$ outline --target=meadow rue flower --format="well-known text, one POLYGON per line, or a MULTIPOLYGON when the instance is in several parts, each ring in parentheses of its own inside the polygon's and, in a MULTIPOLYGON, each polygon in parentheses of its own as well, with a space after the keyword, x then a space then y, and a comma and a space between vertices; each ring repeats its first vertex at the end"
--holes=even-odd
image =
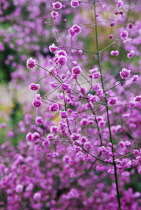
POLYGON ((63 83, 62 82, 61 88, 63 91, 67 91, 70 87, 69 88, 69 84, 63 83))
POLYGON ((67 54, 65 50, 57 50, 55 55, 58 56, 63 56, 67 57, 67 54))
POLYGON ((81 32, 81 27, 76 24, 72 26, 72 30, 77 34, 81 32))
POLYGON ((81 3, 77 0, 71 0, 71 4, 70 2, 71 7, 74 7, 75 8, 79 6, 80 4, 81 3))
POLYGON ((127 68, 123 68, 121 72, 120 73, 121 78, 124 79, 128 79, 126 78, 130 77, 130 72, 132 71, 125 69, 127 68))
POLYGON ((58 57, 57 56, 56 63, 62 66, 66 64, 67 62, 67 57, 66 56, 62 56, 62 55, 58 57))
POLYGON ((138 81, 139 80, 139 76, 137 75, 133 75, 132 80, 134 82, 138 81))
POLYGON ((57 126, 51 126, 50 131, 50 132, 54 134, 58 133, 59 129, 59 127, 57 126))
POLYGON ((89 150, 91 149, 91 145, 90 142, 86 142, 85 144, 84 142, 84 149, 88 151, 89 150))
POLYGON ((68 31, 72 37, 73 37, 81 32, 81 27, 76 24, 72 26, 68 31))
POLYGON ((108 105, 110 106, 113 106, 117 104, 117 97, 112 97, 114 98, 110 98, 108 101, 108 105))
POLYGON ((55 11, 52 11, 51 14, 52 19, 56 19, 59 15, 59 13, 55 11))
POLYGON ((53 3, 52 4, 54 9, 61 9, 63 5, 62 4, 62 3, 58 1, 53 3))
POLYGON ((37 125, 42 125, 43 123, 43 118, 41 116, 37 116, 39 117, 36 117, 35 122, 37 125))
POLYGON ((128 26, 129 29, 133 29, 133 27, 134 27, 132 23, 129 23, 128 26))
POLYGON ((135 54, 135 51, 133 50, 131 50, 127 55, 128 58, 132 58, 135 54))
POLYGON ((72 135, 71 133, 71 138, 73 141, 81 139, 80 138, 80 134, 74 133, 72 135))
POLYGON ((110 39, 113 39, 113 34, 111 34, 107 37, 110 39))
POLYGON ((40 108, 38 107, 42 106, 42 101, 35 98, 32 103, 33 106, 37 108, 40 108))
POLYGON ((33 137, 32 139, 32 133, 30 132, 26 134, 26 140, 31 141, 32 141, 33 137))
POLYGON ((40 192, 36 192, 33 196, 33 199, 37 201, 37 202, 40 201, 41 197, 41 193, 40 192))
POLYGON ((67 118, 68 116, 66 111, 60 111, 60 117, 63 118, 67 118))
POLYGON ((31 69, 35 68, 36 64, 36 60, 35 60, 31 58, 30 57, 27 61, 26 66, 27 64, 27 68, 31 69))
MULTIPOLYGON (((3 44, 2 51, 9 52, 2 63, 7 67, 9 73, 14 68, 15 72, 11 73, 11 81, 18 92, 27 84, 31 84, 29 89, 38 91, 39 85, 34 83, 39 80, 42 84, 40 92, 44 99, 45 106, 41 107, 43 99, 40 94, 35 95, 33 106, 40 109, 33 109, 31 104, 25 104, 23 111, 31 114, 23 116, 16 129, 12 128, 15 135, 10 141, 21 140, 21 134, 26 133, 26 141, 19 142, 16 146, 11 146, 8 140, 0 146, 0 190, 6 200, 0 201, 0 205, 3 209, 14 210, 25 208, 38 210, 47 208, 54 209, 77 209, 79 205, 84 209, 119 209, 117 195, 117 189, 118 185, 115 180, 115 174, 113 163, 115 161, 119 186, 121 209, 129 209, 140 210, 140 192, 133 190, 134 184, 125 190, 125 185, 130 186, 131 179, 138 177, 138 171, 141 175, 141 149, 136 147, 140 145, 141 98, 139 90, 139 77, 138 73, 140 68, 140 34, 141 22, 137 20, 140 13, 140 1, 130 5, 128 0, 116 0, 111 4, 103 0, 103 9, 99 3, 95 3, 97 13, 91 16, 91 6, 90 1, 69 0, 54 0, 50 1, 36 0, 37 4, 33 5, 33 1, 24 2, 15 5, 15 10, 1 17, 2 22, 9 20, 13 22, 16 16, 16 25, 13 30, 3 28, 0 32, 3 44), (35 55, 40 62, 40 68, 27 76, 28 71, 23 71, 22 65, 28 54, 35 55), (111 56, 118 56, 120 51, 110 48, 116 44, 123 49, 120 58, 120 64, 132 69, 133 75, 129 80, 130 70, 122 69, 120 73, 121 81, 118 81, 119 60, 111 56), (101 74, 98 67, 93 64, 98 62, 96 44, 100 47, 101 58, 99 61, 102 69, 101 74), (98 40, 94 44, 91 35, 98 30, 98 40), (23 8, 31 12, 24 21, 23 8), (106 26, 110 33, 104 36, 102 32, 106 26), (23 186, 23 190, 17 188, 18 184, 23 186), (136 59, 125 59, 133 57, 137 53, 136 59), (127 22, 132 21, 135 25, 133 31, 133 25, 127 22), (107 43, 109 39, 114 39, 112 43, 107 43), (127 37, 129 32, 133 41, 127 37), (111 128, 111 140, 108 136, 111 128), (101 84, 100 75, 104 80, 101 84), (92 27, 96 24, 101 27, 92 27), (128 12, 132 9, 130 17, 128 12), (104 10, 107 15, 102 15, 104 10), (95 83, 97 78, 100 83, 95 83), (125 5, 122 11, 123 1, 125 5), (137 14, 135 20, 133 14, 137 14), (85 70, 82 76, 82 68, 85 70), (40 5, 41 1, 46 4, 40 5), (88 72, 90 65, 92 69, 88 72), (16 57, 18 51, 18 61, 16 57), (90 197, 88 192, 92 192, 90 197), (80 195, 84 199, 79 199, 80 195), (110 120, 108 124, 108 115, 110 120)), ((12 137, 7 123, 7 129, 3 130, 0 124, 1 131, 7 137, 12 137)), ((10 1, 4 0, 2 7, 4 11, 10 1)), ((30 59, 30 68, 37 64, 30 59)), ((4 113, 1 117, 6 120, 4 113)))
POLYGON ((40 86, 40 84, 37 84, 31 83, 29 87, 29 89, 34 90, 34 91, 39 90, 40 86))
POLYGON ((119 8, 121 8, 123 5, 123 1, 121 0, 119 0, 116 6, 119 8))
POLYGON ((55 53, 57 53, 55 52, 59 49, 58 48, 54 43, 50 45, 49 48, 50 52, 55 53))
POLYGON ((135 102, 140 101, 141 101, 141 94, 140 96, 136 96, 134 99, 134 101, 137 101, 135 102))
POLYGON ((58 103, 55 103, 49 106, 49 111, 54 112, 59 110, 60 108, 58 103))
POLYGON ((39 139, 40 138, 40 134, 38 132, 34 132, 32 135, 32 140, 35 141, 39 139))
POLYGON ((16 186, 16 191, 17 193, 21 193, 23 190, 23 185, 19 184, 16 186))
POLYGON ((113 56, 118 56, 119 55, 119 51, 118 50, 114 50, 109 53, 113 56))
POLYGON ((125 30, 121 32, 120 37, 123 39, 127 39, 128 37, 128 31, 125 31, 125 30))
POLYGON ((80 66, 76 66, 72 68, 72 73, 76 75, 80 75, 82 72, 82 70, 80 66))

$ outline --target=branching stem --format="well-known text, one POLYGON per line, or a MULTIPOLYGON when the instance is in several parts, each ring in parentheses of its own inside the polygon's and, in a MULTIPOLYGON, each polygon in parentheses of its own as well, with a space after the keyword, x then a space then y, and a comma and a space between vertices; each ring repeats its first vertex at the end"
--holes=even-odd
POLYGON ((104 87, 104 83, 103 78, 101 65, 100 60, 99 44, 98 39, 98 30, 96 18, 96 1, 94 0, 94 4, 93 2, 94 8, 95 22, 96 22, 95 26, 95 30, 96 44, 97 54, 98 62, 99 70, 101 74, 101 82, 104 94, 105 102, 106 105, 105 105, 107 117, 108 125, 110 140, 110 141, 112 145, 113 160, 114 172, 116 187, 117 196, 118 206, 119 210, 123 210, 121 208, 120 196, 119 189, 118 180, 117 171, 115 159, 114 152, 113 141, 112 136, 110 123, 109 108, 108 108, 106 96, 104 87))

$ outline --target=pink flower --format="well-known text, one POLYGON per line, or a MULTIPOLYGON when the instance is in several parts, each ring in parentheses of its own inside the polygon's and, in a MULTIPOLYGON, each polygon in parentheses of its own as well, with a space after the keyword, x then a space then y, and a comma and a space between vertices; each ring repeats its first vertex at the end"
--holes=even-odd
POLYGON ((133 75, 132 80, 134 82, 138 81, 139 80, 139 76, 137 75, 133 75))
POLYGON ((80 134, 74 133, 71 135, 71 139, 75 141, 80 139, 80 134))
POLYGON ((40 201, 41 197, 41 193, 40 192, 36 192, 33 196, 33 199, 37 201, 40 201))
POLYGON ((78 75, 80 75, 82 72, 82 70, 80 66, 76 66, 72 68, 72 70, 73 74, 78 75))
POLYGON ((52 4, 54 9, 61 9, 63 5, 62 4, 62 3, 58 1, 53 3, 52 4))
POLYGON ((56 61, 56 63, 62 66, 66 64, 67 62, 67 57, 65 56, 59 56, 56 61))
POLYGON ((108 101, 108 105, 111 106, 118 104, 117 103, 117 97, 113 97, 115 98, 110 98, 108 101))
POLYGON ((27 61, 26 66, 27 64, 27 68, 32 69, 36 66, 36 60, 35 60, 31 58, 30 57, 27 61))
POLYGON ((128 36, 128 32, 124 30, 124 31, 121 32, 120 36, 122 39, 126 39, 128 36))
POLYGON ((39 116, 37 118, 36 116, 35 123, 38 125, 42 125, 43 123, 43 118, 39 116))
POLYGON ((100 72, 97 72, 92 75, 93 79, 97 79, 101 77, 101 76, 100 72))
POLYGON ((54 111, 58 111, 60 107, 59 108, 59 104, 56 103, 49 106, 49 111, 54 112, 54 111))
POLYGON ((124 79, 128 78, 130 76, 130 72, 132 71, 125 69, 127 68, 123 68, 121 72, 120 73, 121 78, 124 79))
POLYGON ((119 8, 121 8, 123 5, 123 1, 121 0, 119 0, 116 6, 119 8))
POLYGON ((76 24, 72 26, 72 30, 76 33, 80 33, 81 31, 81 27, 76 24))
POLYGON ((57 16, 58 18, 59 13, 55 11, 52 11, 51 14, 52 19, 56 19, 57 16))
POLYGON ((129 58, 131 58, 135 55, 135 51, 133 50, 131 50, 130 53, 127 54, 128 59, 129 58))
POLYGON ((29 87, 29 89, 36 91, 37 90, 40 88, 40 84, 37 84, 31 83, 29 87))
POLYGON ((55 53, 57 53, 55 52, 59 49, 58 48, 53 42, 53 44, 49 46, 49 48, 50 52, 55 53))
POLYGON ((89 149, 90 151, 91 145, 89 142, 87 142, 85 143, 84 144, 84 149, 88 151, 89 149))
POLYGON ((113 51, 112 50, 110 54, 113 56, 118 56, 119 55, 119 51, 117 50, 113 51))
POLYGON ((26 140, 31 141, 32 141, 32 133, 30 131, 28 134, 27 132, 26 139, 26 140))
POLYGON ((141 94, 140 96, 136 96, 134 100, 137 101, 141 101, 141 94))
POLYGON ((35 98, 32 103, 33 106, 37 108, 41 106, 42 106, 42 101, 40 100, 38 100, 35 98))
POLYGON ((40 138, 40 134, 38 132, 34 132, 32 135, 32 140, 35 141, 40 138))
POLYGON ((17 193, 21 193, 23 190, 23 185, 19 184, 16 186, 16 191, 17 193))
POLYGON ((78 7, 80 4, 78 0, 71 0, 71 5, 70 3, 71 7, 77 8, 75 7, 78 7))
POLYGON ((54 55, 59 56, 66 56, 67 58, 67 55, 66 51, 62 50, 60 50, 56 51, 56 54, 54 55))
POLYGON ((68 84, 64 83, 62 83, 61 88, 64 92, 65 91, 69 89, 70 88, 68 84))
POLYGON ((81 27, 76 24, 72 26, 68 31, 72 37, 81 32, 81 27))
POLYGON ((65 111, 61 111, 60 113, 60 117, 63 118, 67 118, 67 112, 65 111))

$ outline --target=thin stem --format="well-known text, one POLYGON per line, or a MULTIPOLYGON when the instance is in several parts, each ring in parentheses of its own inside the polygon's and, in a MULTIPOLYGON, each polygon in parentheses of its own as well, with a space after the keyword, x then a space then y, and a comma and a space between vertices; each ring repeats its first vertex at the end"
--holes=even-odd
MULTIPOLYGON (((98 62, 99 70, 101 74, 101 81, 104 94, 106 110, 108 125, 109 133, 110 137, 110 141, 112 145, 113 160, 114 172, 116 186, 117 198, 119 210, 123 210, 121 208, 120 196, 119 189, 118 180, 117 171, 115 159, 114 155, 114 151, 113 142, 111 130, 110 124, 109 109, 107 103, 106 95, 105 93, 104 84, 102 72, 100 60, 99 44, 98 41, 98 32, 97 23, 96 21, 95 28, 96 44, 97 54, 98 62)), ((94 9, 95 21, 96 19, 96 4, 95 0, 94 1, 94 9)), ((104 50, 111 46, 110 44, 108 47, 104 49, 104 50)))
MULTIPOLYGON (((56 78, 57 81, 62 84, 62 81, 61 81, 51 72, 45 68, 37 64, 36 63, 37 66, 45 70, 46 71, 55 78, 56 78)), ((57 65, 52 69, 54 70, 57 66, 57 65)))

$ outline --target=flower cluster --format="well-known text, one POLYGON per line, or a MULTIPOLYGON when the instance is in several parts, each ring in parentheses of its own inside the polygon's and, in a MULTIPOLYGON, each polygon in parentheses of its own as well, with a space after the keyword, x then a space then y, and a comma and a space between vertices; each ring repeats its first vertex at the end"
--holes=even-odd
MULTIPOLYGON (((4 57, 3 66, 10 68, 10 76, 14 94, 13 102, 10 107, 9 116, 0 112, 0 114, 5 121, 0 124, 0 135, 2 132, 2 141, 9 139, 16 147, 6 142, 0 146, 0 192, 0 208, 10 210, 17 209, 38 209, 64 210, 79 209, 86 210, 90 209, 133 210, 140 210, 141 200, 141 193, 140 186, 135 183, 134 179, 139 179, 141 174, 141 153, 140 149, 141 121, 140 111, 141 107, 140 80, 140 30, 141 22, 133 14, 140 14, 140 2, 136 0, 136 5, 132 2, 119 0, 109 1, 78 1, 80 0, 46 2, 42 0, 30 1, 12 1, 4 0, 2 6, 0 21, 5 24, 0 33, 1 40, 0 45, 0 51, 13 53, 4 57), (9 8, 14 8, 8 16, 9 8), (23 67, 27 59, 26 66, 29 70, 23 67), (23 93, 27 88, 27 94, 23 93), (6 123, 7 119, 11 121, 6 123), (9 22, 13 23, 9 26, 9 22)), ((2 100, 2 107, 5 107, 4 100, 2 100)))

